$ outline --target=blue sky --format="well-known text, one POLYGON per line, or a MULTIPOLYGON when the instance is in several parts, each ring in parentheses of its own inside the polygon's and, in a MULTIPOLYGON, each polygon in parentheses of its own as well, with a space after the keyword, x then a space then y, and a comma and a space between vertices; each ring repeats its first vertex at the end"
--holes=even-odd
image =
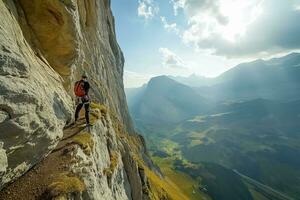
POLYGON ((297 20, 300 16, 300 0, 253 0, 249 1, 243 0, 112 0, 112 8, 116 23, 116 29, 118 41, 125 55, 125 72, 124 79, 125 87, 138 87, 154 76, 165 74, 187 76, 194 73, 201 76, 214 77, 240 63, 260 58, 267 58, 288 53, 292 51, 297 51, 300 47, 300 27, 297 20))

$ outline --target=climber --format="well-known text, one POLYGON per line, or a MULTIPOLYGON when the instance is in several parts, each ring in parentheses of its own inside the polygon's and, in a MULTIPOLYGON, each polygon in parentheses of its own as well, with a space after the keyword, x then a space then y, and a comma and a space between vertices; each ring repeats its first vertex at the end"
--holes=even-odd
POLYGON ((79 113, 82 107, 84 106, 85 110, 85 114, 86 124, 88 126, 90 126, 89 113, 90 99, 88 94, 90 87, 90 85, 87 79, 87 77, 86 75, 82 75, 81 80, 80 80, 75 83, 74 90, 75 96, 76 94, 78 104, 75 111, 75 123, 74 123, 75 125, 78 119, 79 113))

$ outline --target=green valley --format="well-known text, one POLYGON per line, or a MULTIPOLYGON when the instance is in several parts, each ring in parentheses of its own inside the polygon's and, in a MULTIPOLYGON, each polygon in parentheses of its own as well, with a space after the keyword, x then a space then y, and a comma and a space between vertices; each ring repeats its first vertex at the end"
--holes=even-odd
POLYGON ((261 60, 250 63, 242 64, 214 79, 195 81, 195 76, 191 82, 184 78, 163 76, 154 78, 142 88, 132 89, 128 96, 131 114, 138 130, 145 138, 153 159, 169 178, 182 175, 190 177, 184 181, 178 180, 180 185, 192 185, 197 192, 202 192, 214 200, 247 200, 300 199, 300 107, 299 92, 300 70, 297 66, 300 62, 300 54, 291 54, 285 57, 265 61, 261 60), (258 184, 254 184, 245 177, 249 178, 258 184), (190 180, 190 184, 185 184, 186 180, 190 180), (199 83, 204 81, 203 86, 199 83), (193 87, 194 82, 198 83, 193 87))

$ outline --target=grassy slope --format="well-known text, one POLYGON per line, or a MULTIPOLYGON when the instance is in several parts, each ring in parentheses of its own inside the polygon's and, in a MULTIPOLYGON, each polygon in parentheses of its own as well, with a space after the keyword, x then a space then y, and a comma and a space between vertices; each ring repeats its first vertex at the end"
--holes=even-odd
POLYGON ((198 190, 199 183, 188 175, 184 173, 172 169, 173 161, 173 160, 169 158, 151 157, 154 161, 160 168, 168 181, 169 182, 175 187, 173 188, 179 188, 183 195, 187 196, 189 200, 210 200, 210 198, 206 194, 202 193, 198 190))
POLYGON ((178 186, 171 181, 167 179, 163 179, 161 178, 151 170, 149 168, 145 167, 145 172, 150 182, 151 188, 152 200, 159 200, 163 199, 176 200, 189 200, 188 196, 185 195, 178 186))
POLYGON ((186 159, 193 162, 210 162, 219 164, 228 168, 236 169, 249 176, 290 196, 297 197, 299 196, 300 183, 298 177, 300 173, 298 169, 300 165, 298 158, 300 154, 299 145, 300 138, 298 134, 300 126, 299 123, 300 102, 279 103, 261 100, 254 101, 231 104, 221 109, 213 115, 197 116, 189 120, 175 124, 153 126, 149 125, 138 124, 141 131, 146 137, 148 145, 153 152, 160 150, 170 155, 168 156, 186 159))
MULTIPOLYGON (((176 127, 172 134, 169 134, 167 130, 165 133, 159 133, 158 135, 154 135, 148 136, 148 142, 152 141, 151 149, 155 152, 156 150, 160 150, 167 153, 171 157, 165 158, 158 157, 156 156, 152 158, 157 165, 161 168, 162 172, 166 175, 166 179, 180 186, 181 192, 187 196, 192 200, 210 199, 210 197, 201 192, 196 188, 197 194, 191 195, 195 186, 199 185, 199 180, 194 179, 185 173, 173 169, 173 163, 175 158, 182 158, 180 148, 180 144, 170 139, 166 139, 168 138, 163 136, 166 134, 173 135, 181 131, 182 131, 180 127, 176 127)), ((252 195, 254 200, 268 200, 259 193, 252 188, 248 188, 252 195)), ((199 135, 194 132, 190 135, 193 135, 192 139, 196 139, 199 135)))
POLYGON ((252 196, 254 200, 272 200, 268 198, 263 195, 257 191, 256 191, 254 187, 249 184, 245 183, 246 184, 248 188, 251 193, 252 196))

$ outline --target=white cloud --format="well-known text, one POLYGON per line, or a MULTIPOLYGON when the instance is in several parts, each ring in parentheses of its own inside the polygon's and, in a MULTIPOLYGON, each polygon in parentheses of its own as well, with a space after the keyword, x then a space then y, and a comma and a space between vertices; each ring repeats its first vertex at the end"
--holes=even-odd
POLYGON ((159 51, 162 56, 162 63, 164 67, 169 68, 173 68, 180 69, 185 68, 183 60, 177 55, 173 52, 167 48, 160 48, 159 51))
POLYGON ((184 8, 185 2, 185 0, 170 0, 170 3, 174 4, 173 5, 174 15, 177 16, 178 14, 178 10, 184 8))
POLYGON ((159 7, 152 1, 154 0, 139 0, 138 11, 138 16, 145 18, 147 20, 153 18, 159 11, 159 7))
MULTIPOLYGON (((228 21, 227 16, 223 13, 221 9, 222 5, 221 5, 223 1, 231 1, 229 0, 171 0, 171 3, 173 3, 174 13, 176 16, 178 13, 178 9, 183 9, 188 18, 193 20, 200 17, 206 16, 210 16, 215 19, 218 23, 222 24, 226 24, 228 21)), ((230 0, 236 2, 239 0, 230 0)), ((228 2, 223 3, 227 5, 228 2)))
POLYGON ((165 17, 161 16, 161 20, 165 29, 170 32, 175 32, 173 33, 179 34, 179 30, 176 23, 173 23, 169 24, 166 19, 165 17))
POLYGON ((185 12, 188 17, 188 21, 189 27, 186 31, 185 37, 186 41, 192 41, 196 38, 189 38, 193 35, 197 35, 197 40, 205 40, 212 36, 218 36, 226 40, 230 41, 234 41, 245 33, 247 26, 253 22, 257 18, 259 14, 259 7, 261 0, 244 1, 238 0, 202 0, 198 1, 192 0, 184 0, 186 1, 184 5, 185 12))
POLYGON ((171 0, 173 3, 174 10, 183 9, 187 19, 187 27, 182 34, 182 39, 184 43, 194 45, 197 50, 202 49, 209 50, 215 54, 219 55, 223 55, 227 57, 256 57, 262 55, 271 55, 279 52, 295 50, 300 48, 300 28, 296 19, 300 18, 299 0, 281 1, 283 0, 253 0, 249 1, 243 0, 171 0))
POLYGON ((125 70, 124 73, 124 78, 123 76, 125 88, 132 88, 139 87, 146 83, 150 80, 152 76, 145 74, 143 74, 131 71, 125 70))

